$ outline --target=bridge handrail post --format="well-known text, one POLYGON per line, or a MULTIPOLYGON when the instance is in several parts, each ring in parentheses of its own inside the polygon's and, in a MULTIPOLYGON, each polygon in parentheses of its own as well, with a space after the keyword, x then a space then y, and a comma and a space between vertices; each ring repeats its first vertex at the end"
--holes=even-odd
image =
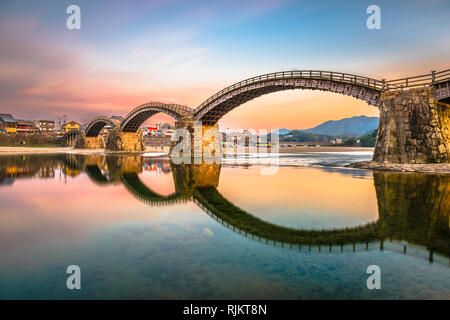
POLYGON ((431 80, 433 86, 435 83, 435 75, 436 71, 432 70, 434 71, 431 71, 431 80))
POLYGON ((385 85, 386 79, 382 79, 382 91, 385 91, 385 85))

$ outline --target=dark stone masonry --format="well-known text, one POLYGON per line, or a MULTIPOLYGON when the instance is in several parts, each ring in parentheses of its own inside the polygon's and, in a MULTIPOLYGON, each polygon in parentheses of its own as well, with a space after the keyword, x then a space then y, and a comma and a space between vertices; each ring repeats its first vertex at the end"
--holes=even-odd
POLYGON ((382 93, 380 109, 380 121, 374 153, 373 161, 381 163, 450 163, 450 105, 434 101, 434 87, 428 87, 401 91, 390 91, 382 93))
POLYGON ((135 132, 126 132, 120 131, 120 127, 116 129, 111 131, 109 134, 106 144, 106 150, 116 152, 128 153, 129 152, 145 152, 145 145, 144 138, 140 129, 135 132))

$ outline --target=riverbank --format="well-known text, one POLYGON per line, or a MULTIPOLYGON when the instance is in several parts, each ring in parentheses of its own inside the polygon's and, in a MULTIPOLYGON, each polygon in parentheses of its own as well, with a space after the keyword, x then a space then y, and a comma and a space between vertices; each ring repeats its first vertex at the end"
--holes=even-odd
MULTIPOLYGON (((375 148, 367 147, 350 147, 328 146, 309 147, 305 146, 296 146, 294 147, 280 147, 278 151, 281 153, 299 154, 304 153, 313 153, 334 152, 373 152, 375 148)), ((235 148, 224 148, 224 152, 226 153, 239 152, 239 149, 235 148)), ((249 151, 249 147, 245 147, 245 152, 249 151)), ((267 150, 270 152, 270 149, 267 150)))
MULTIPOLYGON (((344 165, 344 167, 351 168, 364 169, 382 171, 405 172, 427 173, 440 174, 450 174, 450 163, 438 164, 405 164, 383 163, 378 163, 371 161, 361 161, 344 165)), ((0 147, 0 155, 14 155, 37 154, 59 154, 57 153, 88 155, 96 154, 105 155, 106 153, 104 149, 74 149, 70 147, 0 147)), ((328 153, 361 152, 373 152, 373 148, 349 147, 327 147, 289 147, 280 149, 280 153, 300 154, 305 153, 328 153)), ((168 154, 169 148, 153 147, 147 147, 146 153, 157 153, 158 156, 168 154)), ((227 153, 233 152, 233 149, 228 148, 223 150, 227 153)))
MULTIPOLYGON (((0 155, 11 155, 34 154, 56 154, 60 153, 69 154, 79 154, 83 155, 96 154, 106 154, 105 149, 75 149, 71 147, 0 147, 0 155)), ((164 153, 164 154, 169 152, 169 148, 153 147, 147 147, 145 153, 157 153, 159 154, 164 153)))
POLYGON ((352 163, 344 166, 344 167, 353 168, 374 170, 381 171, 409 172, 421 173, 444 174, 450 174, 450 163, 432 164, 405 164, 383 163, 379 163, 372 161, 362 161, 360 162, 352 163))
MULTIPOLYGON (((105 153, 105 150, 101 149, 74 149, 71 147, 0 147, 0 154, 5 155, 30 154, 33 153, 38 154, 61 153, 86 154, 92 154, 105 153)), ((287 147, 278 149, 280 153, 290 153, 295 154, 317 152, 359 152, 364 151, 369 152, 373 152, 373 148, 355 147, 334 147, 332 146, 328 147, 324 146, 316 147, 305 147, 287 147)), ((146 147, 146 152, 169 153, 169 147, 161 147, 146 147)), ((237 150, 238 149, 226 148, 225 147, 224 152, 229 153, 237 150)), ((245 149, 248 153, 248 148, 245 149)))
POLYGON ((287 147, 279 148, 279 152, 282 153, 292 153, 296 154, 300 153, 321 152, 373 152, 375 148, 369 147, 357 147, 325 146, 311 147, 301 146, 298 146, 294 147, 287 147))
POLYGON ((72 150, 73 150, 73 148, 67 147, 0 147, 0 155, 10 155, 31 154, 41 154, 62 153, 67 153, 72 150))

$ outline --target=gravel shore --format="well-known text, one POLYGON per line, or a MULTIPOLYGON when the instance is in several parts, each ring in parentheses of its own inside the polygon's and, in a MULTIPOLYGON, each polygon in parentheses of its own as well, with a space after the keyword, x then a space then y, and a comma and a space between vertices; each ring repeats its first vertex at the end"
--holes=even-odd
MULTIPOLYGON (((298 146, 293 147, 279 147, 279 153, 288 153, 295 154, 306 153, 329 152, 373 152, 374 148, 366 147, 346 147, 326 146, 312 147, 298 146)), ((229 148, 225 148, 224 151, 227 152, 231 152, 238 149, 229 148)), ((248 152, 248 148, 246 148, 246 152, 248 152)), ((270 149, 267 150, 270 152, 270 149)))
POLYGON ((309 147, 301 146, 298 146, 294 147, 287 147, 279 148, 281 154, 282 153, 292 153, 296 154, 298 153, 321 152, 373 152, 375 148, 365 147, 347 147, 329 146, 309 147))
POLYGON ((403 164, 383 163, 379 163, 371 161, 362 161, 345 165, 345 167, 376 170, 387 171, 408 172, 425 173, 446 174, 450 174, 450 163, 432 164, 403 164))

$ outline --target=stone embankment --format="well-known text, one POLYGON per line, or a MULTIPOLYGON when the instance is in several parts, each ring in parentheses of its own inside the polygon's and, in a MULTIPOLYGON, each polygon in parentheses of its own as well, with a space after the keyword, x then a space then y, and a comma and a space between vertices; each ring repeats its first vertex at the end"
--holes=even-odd
POLYGON ((378 162, 427 164, 428 163, 450 163, 450 107, 446 104, 434 100, 434 87, 405 90, 391 91, 383 93, 381 97, 382 102, 380 108, 380 121, 373 159, 378 162))

